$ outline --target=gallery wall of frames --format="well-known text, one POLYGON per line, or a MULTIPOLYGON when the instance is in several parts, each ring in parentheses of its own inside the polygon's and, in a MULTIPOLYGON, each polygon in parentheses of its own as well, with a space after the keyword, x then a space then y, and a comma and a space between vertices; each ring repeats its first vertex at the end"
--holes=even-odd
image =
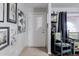
POLYGON ((17 3, 0 3, 0 50, 2 50, 8 46, 13 44, 17 39, 16 40, 15 36, 25 32, 26 28, 26 24, 25 15, 22 10, 18 9, 17 7, 17 3), (12 25, 17 25, 15 27, 12 25), (5 11, 6 11, 6 12, 5 13, 5 11), (8 25, 5 25, 6 24, 8 25))

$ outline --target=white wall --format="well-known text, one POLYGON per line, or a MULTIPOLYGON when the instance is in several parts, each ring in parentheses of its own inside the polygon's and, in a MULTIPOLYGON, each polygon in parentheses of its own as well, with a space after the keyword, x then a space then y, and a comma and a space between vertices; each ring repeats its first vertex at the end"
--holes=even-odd
MULTIPOLYGON (((0 55, 9 55, 10 56, 10 55, 19 55, 21 53, 21 51, 24 48, 25 45, 24 43, 25 43, 25 41, 27 41, 26 39, 27 39, 27 31, 24 33, 19 34, 17 33, 17 24, 9 23, 7 22, 7 19, 6 16, 8 15, 6 14, 6 4, 5 4, 5 14, 4 15, 6 15, 4 16, 5 18, 4 18, 4 23, 0 23, 0 27, 2 26, 2 27, 5 26, 5 27, 7 26, 10 27, 10 43, 9 46, 7 46, 7 47, 0 51, 0 55), (15 41, 13 45, 11 45, 11 43, 13 40, 12 40, 12 36, 11 35, 12 35, 12 30, 14 32, 16 31, 16 36, 15 37, 16 37, 16 42, 15 41), (26 35, 26 36, 25 36, 26 35), (25 39, 26 38, 26 39, 25 39)), ((24 7, 24 4, 17 4, 18 8, 24 12, 25 15, 27 15, 25 14, 26 11, 24 10, 25 7, 24 7)), ((27 30, 27 29, 26 30, 27 30)))

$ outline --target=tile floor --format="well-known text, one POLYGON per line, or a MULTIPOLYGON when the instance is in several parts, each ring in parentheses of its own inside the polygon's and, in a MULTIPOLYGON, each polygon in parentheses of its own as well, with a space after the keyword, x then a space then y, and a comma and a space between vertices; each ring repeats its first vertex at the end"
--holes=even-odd
POLYGON ((19 55, 22 56, 48 56, 47 51, 47 49, 45 48, 24 48, 21 54, 19 55))

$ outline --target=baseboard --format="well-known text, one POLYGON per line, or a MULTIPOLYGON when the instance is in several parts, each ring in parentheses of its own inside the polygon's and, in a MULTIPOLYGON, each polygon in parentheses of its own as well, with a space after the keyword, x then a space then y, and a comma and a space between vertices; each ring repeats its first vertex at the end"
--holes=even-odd
POLYGON ((25 47, 34 47, 32 48, 37 47, 47 47, 45 46, 37 46, 29 45, 25 47))
POLYGON ((47 53, 50 55, 53 53, 49 52, 47 53))

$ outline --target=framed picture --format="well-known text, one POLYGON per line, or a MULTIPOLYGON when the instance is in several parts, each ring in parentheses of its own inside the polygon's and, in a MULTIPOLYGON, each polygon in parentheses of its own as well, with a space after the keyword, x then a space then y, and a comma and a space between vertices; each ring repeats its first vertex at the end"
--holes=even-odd
POLYGON ((9 45, 9 27, 0 27, 0 50, 1 50, 9 45))
POLYGON ((57 22, 57 14, 51 14, 51 21, 53 22, 57 22))
POLYGON ((26 28, 26 20, 24 14, 21 10, 18 9, 18 33, 20 33, 25 32, 26 28))
POLYGON ((7 3, 7 22, 16 23, 17 21, 17 3, 7 3))
POLYGON ((4 3, 0 3, 0 22, 4 22, 4 3))

